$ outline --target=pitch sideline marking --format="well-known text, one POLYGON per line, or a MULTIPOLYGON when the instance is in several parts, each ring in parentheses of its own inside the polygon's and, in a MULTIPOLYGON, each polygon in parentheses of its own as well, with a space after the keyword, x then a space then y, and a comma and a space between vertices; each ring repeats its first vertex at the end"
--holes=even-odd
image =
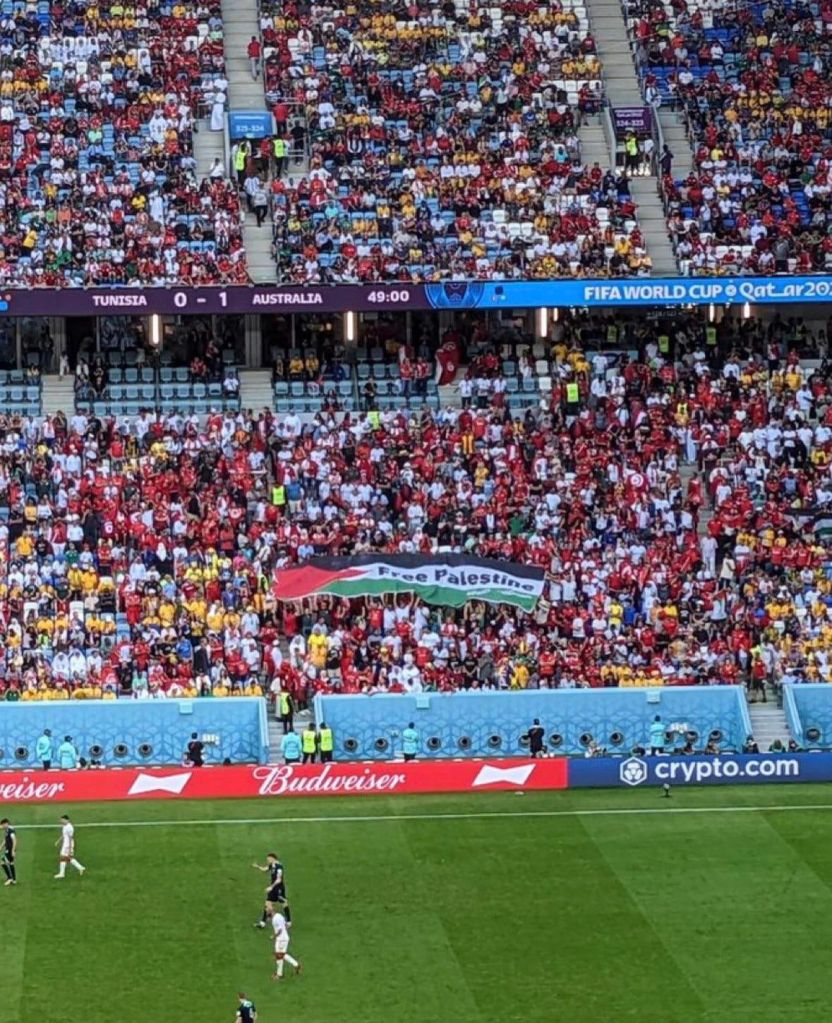
MULTIPOLYGON (((316 816, 221 819, 188 819, 121 821, 91 821, 80 824, 83 828, 119 828, 228 825, 232 826, 278 824, 347 823, 366 823, 404 821, 442 821, 447 820, 580 817, 684 814, 772 812, 815 811, 831 811, 832 804, 792 804, 780 805, 701 807, 661 807, 588 809, 537 811, 499 811, 463 813, 316 816)), ((38 823, 15 825, 21 830, 55 829, 55 824, 38 823)))

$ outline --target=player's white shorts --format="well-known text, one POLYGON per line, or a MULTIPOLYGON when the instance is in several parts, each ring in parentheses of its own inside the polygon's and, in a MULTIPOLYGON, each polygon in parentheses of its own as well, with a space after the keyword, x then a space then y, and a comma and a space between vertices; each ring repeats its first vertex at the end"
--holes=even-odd
POLYGON ((276 954, 286 955, 289 945, 289 939, 288 935, 275 937, 275 941, 274 950, 276 954))
POLYGON ((60 854, 61 858, 71 858, 73 855, 73 850, 71 845, 66 844, 62 844, 60 854))

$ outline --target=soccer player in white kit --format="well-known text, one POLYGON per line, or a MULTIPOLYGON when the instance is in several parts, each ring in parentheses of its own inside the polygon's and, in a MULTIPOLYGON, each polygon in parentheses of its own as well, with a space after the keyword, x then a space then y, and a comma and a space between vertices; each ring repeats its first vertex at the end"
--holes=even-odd
POLYGON ((275 938, 274 950, 275 960, 275 971, 272 976, 272 980, 280 980, 283 976, 285 962, 294 967, 296 975, 302 970, 300 962, 288 954, 288 950, 290 937, 287 922, 282 913, 275 911, 272 906, 270 910, 273 933, 275 938))
POLYGON ((61 836, 56 844, 60 846, 59 872, 55 875, 55 879, 64 879, 67 863, 71 864, 82 876, 86 869, 75 857, 74 827, 67 815, 62 815, 60 819, 61 825, 61 836))

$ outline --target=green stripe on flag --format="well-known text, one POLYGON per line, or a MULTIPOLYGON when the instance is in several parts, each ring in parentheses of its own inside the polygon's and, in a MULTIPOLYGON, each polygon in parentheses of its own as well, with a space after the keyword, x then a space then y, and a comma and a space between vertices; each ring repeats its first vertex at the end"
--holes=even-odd
POLYGON ((832 516, 823 516, 816 519, 814 525, 814 531, 815 535, 825 539, 832 537, 832 516))
POLYGON ((390 580, 365 579, 350 581, 346 580, 333 582, 318 592, 349 598, 364 596, 382 596, 388 594, 415 593, 428 603, 451 607, 463 607, 469 600, 480 600, 491 603, 509 603, 528 611, 533 610, 537 601, 536 597, 527 598, 518 596, 515 592, 496 588, 463 590, 455 587, 421 586, 390 580))

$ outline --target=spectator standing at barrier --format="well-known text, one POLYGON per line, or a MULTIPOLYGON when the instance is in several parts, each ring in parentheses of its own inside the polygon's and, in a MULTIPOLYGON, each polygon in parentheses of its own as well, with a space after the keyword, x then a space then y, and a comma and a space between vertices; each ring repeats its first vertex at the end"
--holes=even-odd
POLYGON ((419 734, 415 727, 413 722, 410 722, 407 727, 402 731, 402 742, 404 761, 411 761, 415 760, 418 750, 419 744, 419 734))
POLYGON ((247 48, 247 53, 249 61, 252 78, 256 81, 259 76, 261 56, 261 45, 256 36, 252 36, 247 48))
POLYGON ((748 681, 749 696, 754 695, 754 699, 749 702, 758 702, 758 698, 762 697, 762 702, 766 703, 767 699, 766 680, 767 670, 765 662, 761 654, 761 649, 759 646, 752 649, 752 658, 748 681))
POLYGON ((44 729, 43 733, 38 739, 36 745, 36 757, 40 762, 44 770, 47 771, 51 768, 54 747, 50 729, 44 729))
POLYGON ((296 764, 300 762, 302 749, 300 737, 290 728, 288 732, 284 735, 281 741, 281 753, 286 764, 296 764))
POLYGON ((270 174, 273 154, 273 140, 269 137, 263 137, 260 141, 257 150, 257 165, 258 173, 263 175, 265 180, 268 180, 270 174))
POLYGON ((303 118, 296 118, 290 129, 291 149, 294 154, 294 162, 296 166, 302 163, 305 149, 305 130, 303 118))
POLYGON ((665 753, 666 735, 665 728, 659 715, 656 715, 650 727, 650 749, 651 755, 661 755, 665 753))
POLYGON ((193 670, 195 677, 208 677, 211 667, 210 651, 200 638, 196 638, 193 649, 193 670))
POLYGON ((302 761, 304 764, 309 763, 314 763, 316 759, 318 737, 314 725, 311 721, 302 732, 302 761))
POLYGON ((202 767, 204 764, 204 744, 199 740, 198 733, 195 732, 191 734, 191 738, 187 746, 186 757, 186 761, 195 767, 202 767))
POLYGON ((707 534, 700 539, 699 544, 704 569, 712 579, 716 577, 716 566, 718 547, 718 543, 714 536, 707 534))
POLYGON ((262 226, 268 212, 268 197, 263 183, 258 177, 251 196, 251 200, 258 227, 262 226))
POLYGON ((252 168, 252 173, 247 172, 243 186, 243 190, 245 195, 247 208, 249 212, 254 212, 254 197, 255 193, 260 186, 259 180, 252 168))
POLYGON ((72 770, 77 768, 78 764, 78 753, 71 736, 67 735, 59 746, 57 752, 57 760, 59 768, 63 770, 72 770))
POLYGON ((648 137, 642 143, 640 149, 640 173, 648 174, 653 173, 655 157, 655 144, 652 137, 648 137))
POLYGON ((273 106, 272 111, 274 118, 277 133, 282 135, 286 132, 288 123, 289 111, 288 105, 284 101, 279 101, 273 106))
POLYGON ((322 720, 318 734, 319 739, 320 759, 322 763, 327 763, 332 761, 333 757, 333 750, 334 746, 332 729, 327 726, 322 720))
POLYGON ((210 130, 214 132, 219 132, 224 130, 225 124, 225 112, 227 101, 227 95, 225 91, 217 89, 213 96, 210 115, 210 130))
POLYGON ((544 730, 540 723, 539 719, 535 718, 532 726, 528 731, 529 748, 530 756, 535 759, 540 757, 543 753, 544 741, 544 730))
POLYGON ((674 155, 666 143, 664 144, 660 158, 660 165, 661 175, 665 177, 671 174, 672 166, 674 155))

